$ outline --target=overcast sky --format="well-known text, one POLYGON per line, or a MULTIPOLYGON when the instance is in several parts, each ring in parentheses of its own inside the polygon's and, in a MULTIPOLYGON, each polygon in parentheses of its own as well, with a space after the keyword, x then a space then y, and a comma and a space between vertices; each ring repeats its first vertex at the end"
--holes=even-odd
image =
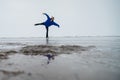
POLYGON ((60 25, 60 29, 55 26, 51 26, 50 29, 49 36, 109 36, 120 35, 120 0, 0 0, 0 37, 45 37, 45 30, 44 26, 34 26, 35 22, 36 23, 42 22, 46 20, 46 16, 45 16, 41 13, 47 13, 51 16, 54 16, 55 18, 55 22, 56 22, 60 25))

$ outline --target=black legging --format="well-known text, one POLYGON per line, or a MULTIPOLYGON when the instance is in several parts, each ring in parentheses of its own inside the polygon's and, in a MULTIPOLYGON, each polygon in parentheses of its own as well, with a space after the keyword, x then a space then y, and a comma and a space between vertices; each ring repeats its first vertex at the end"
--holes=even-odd
POLYGON ((46 27, 46 38, 48 38, 48 35, 49 27, 46 27))

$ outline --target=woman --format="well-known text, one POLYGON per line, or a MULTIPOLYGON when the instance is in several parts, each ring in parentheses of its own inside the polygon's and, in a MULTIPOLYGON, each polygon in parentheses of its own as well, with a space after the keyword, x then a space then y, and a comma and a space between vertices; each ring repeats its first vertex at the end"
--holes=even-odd
POLYGON ((40 25, 44 25, 46 28, 46 38, 48 38, 48 35, 49 27, 53 25, 56 26, 60 27, 59 26, 55 21, 54 23, 54 17, 51 17, 51 18, 45 13, 42 14, 46 15, 47 19, 45 22, 35 24, 35 26, 40 25))

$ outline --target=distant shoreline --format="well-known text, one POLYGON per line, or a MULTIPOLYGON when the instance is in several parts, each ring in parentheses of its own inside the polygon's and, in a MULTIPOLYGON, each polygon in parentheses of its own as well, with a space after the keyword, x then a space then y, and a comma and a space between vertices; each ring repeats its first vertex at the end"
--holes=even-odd
MULTIPOLYGON (((120 36, 51 36, 48 38, 71 38, 84 37, 120 37, 120 36)), ((46 38, 44 37, 40 37, 42 36, 38 37, 0 37, 1 38, 46 38)))

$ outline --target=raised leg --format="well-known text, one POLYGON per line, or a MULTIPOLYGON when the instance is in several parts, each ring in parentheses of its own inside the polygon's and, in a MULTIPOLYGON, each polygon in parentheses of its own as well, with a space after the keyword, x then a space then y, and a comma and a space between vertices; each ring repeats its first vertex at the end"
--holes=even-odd
POLYGON ((44 23, 39 23, 35 24, 35 26, 40 25, 44 25, 44 23))

